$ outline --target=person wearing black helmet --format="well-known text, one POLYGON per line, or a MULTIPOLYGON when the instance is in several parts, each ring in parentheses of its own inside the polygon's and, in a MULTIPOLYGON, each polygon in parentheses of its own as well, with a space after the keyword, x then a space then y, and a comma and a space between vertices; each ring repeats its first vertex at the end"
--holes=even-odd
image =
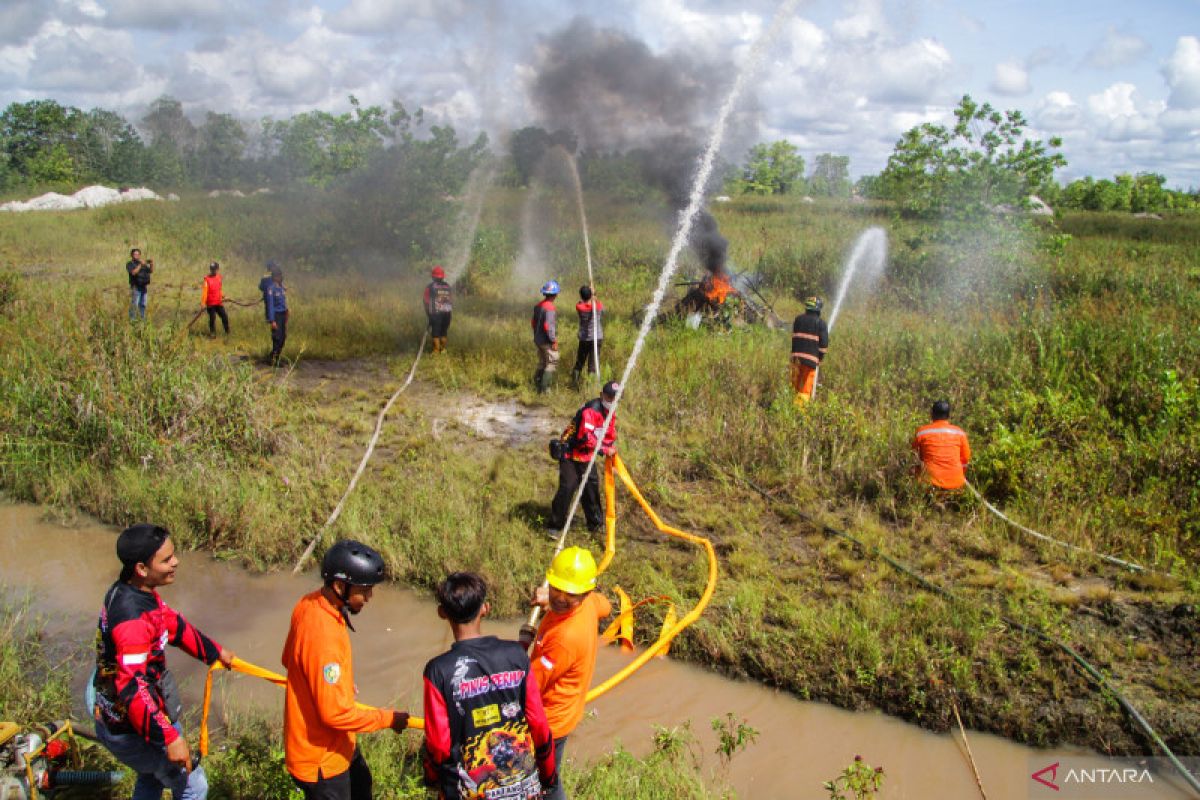
POLYGON ((87 696, 99 741, 137 774, 133 798, 159 798, 166 787, 177 800, 205 800, 207 783, 203 769, 193 763, 191 753, 181 728, 182 706, 176 684, 166 665, 165 646, 169 644, 210 665, 219 660, 230 668, 235 656, 198 630, 162 600, 156 589, 174 583, 179 560, 167 529, 146 523, 127 527, 117 538, 116 552, 123 571, 105 594, 96 637, 96 666, 87 696))
POLYGON ((284 726, 285 766, 307 800, 369 800, 372 796, 372 775, 356 744, 356 733, 375 732, 389 727, 400 733, 407 727, 409 714, 389 709, 357 708, 349 632, 354 630, 349 618, 359 613, 372 598, 373 587, 385 578, 383 559, 373 548, 353 540, 342 540, 333 545, 322 559, 322 587, 304 596, 294 609, 281 661, 287 672, 284 726))

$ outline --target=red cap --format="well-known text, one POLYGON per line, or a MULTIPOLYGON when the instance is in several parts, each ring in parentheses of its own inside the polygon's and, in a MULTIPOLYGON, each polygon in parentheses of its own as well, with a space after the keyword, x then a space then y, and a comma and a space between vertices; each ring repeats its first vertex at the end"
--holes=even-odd
POLYGON ((440 265, 433 267, 432 272, 432 277, 436 279, 445 279, 445 274, 444 270, 440 265))

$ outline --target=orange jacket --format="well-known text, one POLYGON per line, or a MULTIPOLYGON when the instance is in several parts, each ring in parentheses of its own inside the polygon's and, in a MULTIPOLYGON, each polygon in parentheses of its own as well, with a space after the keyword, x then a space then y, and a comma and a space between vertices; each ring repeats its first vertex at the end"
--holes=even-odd
POLYGON ((379 709, 360 709, 355 706, 355 688, 348 630, 339 610, 318 590, 304 596, 294 608, 282 658, 287 675, 284 727, 285 761, 288 772, 303 782, 316 782, 319 777, 332 778, 347 771, 355 748, 355 732, 371 732, 390 727, 393 713, 379 709))
POLYGON ((205 307, 223 305, 222 279, 221 274, 204 276, 204 282, 202 296, 202 303, 205 307))
POLYGON ((918 453, 923 462, 930 481, 935 487, 951 490, 960 489, 966 482, 964 470, 969 462, 971 453, 966 432, 945 420, 936 420, 919 427, 912 441, 912 446, 918 453))
POLYGON ((587 693, 594 673, 599 639, 598 622, 613 613, 611 603, 602 595, 592 591, 574 611, 563 615, 549 610, 541 624, 531 657, 532 670, 539 686, 546 715, 552 735, 556 739, 569 735, 578 725, 584 714, 587 693))

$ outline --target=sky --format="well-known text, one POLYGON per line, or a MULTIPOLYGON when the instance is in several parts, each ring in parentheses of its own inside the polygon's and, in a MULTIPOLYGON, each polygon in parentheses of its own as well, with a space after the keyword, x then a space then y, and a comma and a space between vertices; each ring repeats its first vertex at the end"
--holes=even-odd
MULTIPOLYGON (((0 105, 48 97, 70 106, 111 108, 135 122, 157 96, 172 95, 198 120, 210 109, 251 121, 312 110, 345 111, 351 94, 367 105, 398 100, 467 135, 484 129, 496 140, 526 124, 552 124, 533 92, 557 35, 580 22, 644 44, 650 57, 691 76, 701 91, 710 90, 715 102, 696 111, 698 127, 715 114, 729 75, 745 61, 753 43, 770 24, 779 3, 762 0, 126 0, 0 0, 0 105)), ((903 131, 923 122, 948 122, 961 95, 1025 113, 1034 137, 1062 137, 1068 166, 1058 173, 1059 180, 1149 171, 1164 174, 1173 188, 1200 188, 1200 0, 1039 0, 846 0, 811 0, 785 20, 750 85, 754 124, 723 155, 738 163, 752 142, 789 139, 811 163, 819 152, 848 155, 853 176, 878 173, 903 131)))

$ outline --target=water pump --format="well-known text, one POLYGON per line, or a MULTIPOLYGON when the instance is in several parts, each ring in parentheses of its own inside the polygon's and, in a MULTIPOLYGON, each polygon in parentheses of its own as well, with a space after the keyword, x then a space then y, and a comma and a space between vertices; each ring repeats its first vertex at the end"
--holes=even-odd
POLYGON ((120 783, 123 772, 96 771, 79 769, 81 760, 70 721, 60 721, 22 732, 20 726, 11 722, 0 722, 0 800, 36 800, 40 797, 52 798, 56 790, 70 786, 87 786, 106 787, 120 783))

